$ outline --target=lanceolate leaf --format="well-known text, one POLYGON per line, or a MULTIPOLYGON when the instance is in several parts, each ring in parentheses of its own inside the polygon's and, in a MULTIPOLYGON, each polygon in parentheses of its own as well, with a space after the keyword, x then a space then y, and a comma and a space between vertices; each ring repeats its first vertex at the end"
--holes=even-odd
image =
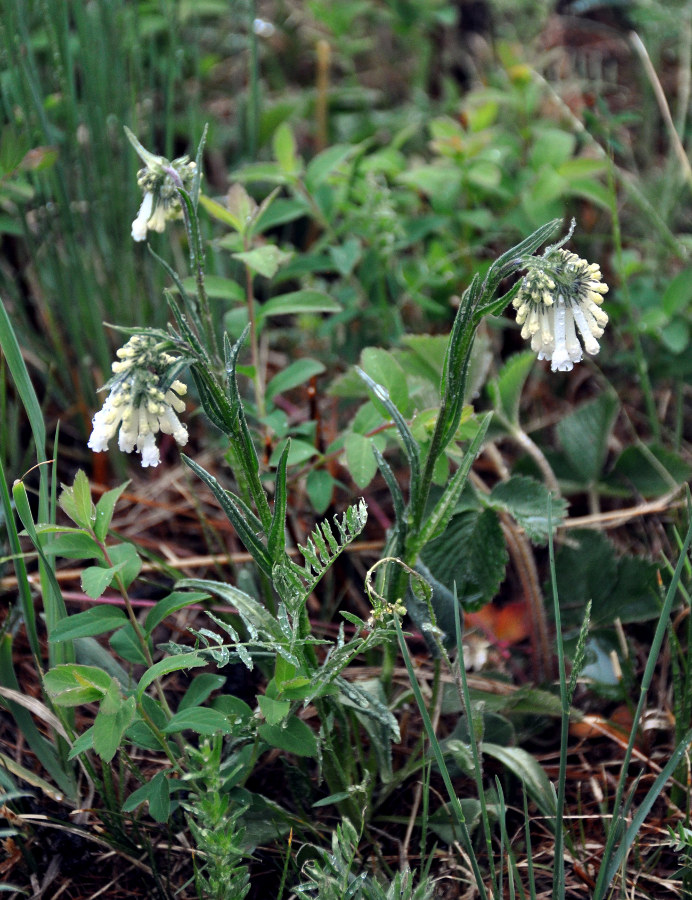
POLYGON ((290 450, 290 439, 285 444, 276 472, 274 506, 271 526, 268 538, 268 549, 270 558, 274 564, 281 562, 285 553, 285 535, 287 500, 286 471, 288 455, 290 450))
POLYGON ((50 643, 106 633, 122 626, 127 620, 125 613, 121 608, 108 604, 103 604, 77 614, 62 619, 53 630, 49 637, 50 643))
POLYGON ((255 532, 241 511, 238 500, 230 492, 223 489, 216 479, 194 461, 185 455, 181 454, 183 460, 208 486, 218 501, 227 517, 233 525, 246 548, 258 565, 267 575, 271 575, 272 567, 271 557, 268 551, 256 536, 255 532))
POLYGON ((466 451, 462 463, 450 482, 430 515, 421 531, 418 543, 419 552, 429 541, 442 534, 453 514, 457 502, 466 483, 472 465, 482 445, 492 414, 486 414, 480 422, 478 431, 466 451))
POLYGON ((585 404, 563 419, 557 426, 557 432, 565 454, 574 469, 581 477, 584 484, 594 484, 601 475, 607 451, 608 440, 618 411, 618 400, 612 393, 602 395, 595 400, 585 404))

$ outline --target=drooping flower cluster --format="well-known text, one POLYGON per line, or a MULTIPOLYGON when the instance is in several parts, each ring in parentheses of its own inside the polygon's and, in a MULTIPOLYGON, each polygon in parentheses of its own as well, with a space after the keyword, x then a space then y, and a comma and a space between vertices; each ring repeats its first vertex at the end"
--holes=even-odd
POLYGON ((162 389, 167 371, 175 361, 174 357, 164 352, 155 338, 147 335, 135 335, 117 352, 118 360, 112 364, 113 376, 106 386, 110 392, 102 408, 93 417, 93 429, 87 446, 95 452, 107 451, 109 442, 119 430, 118 442, 121 452, 131 452, 135 449, 140 453, 142 467, 157 466, 160 460, 159 450, 155 443, 156 433, 172 434, 179 445, 184 446, 188 439, 188 431, 176 415, 185 409, 185 404, 181 398, 186 392, 186 385, 175 379, 166 390, 162 389))
POLYGON ((524 339, 530 339, 532 349, 538 353, 538 359, 550 360, 552 371, 570 371, 582 359, 583 351, 577 333, 578 328, 585 352, 592 355, 599 352, 600 346, 597 340, 603 333, 608 317, 601 305, 608 286, 602 282, 601 268, 556 245, 547 249, 542 257, 530 257, 524 262, 528 271, 512 304, 517 310, 517 321, 522 327, 521 334, 524 339))
POLYGON ((182 218, 182 209, 177 187, 190 191, 196 171, 196 163, 186 155, 169 162, 165 157, 156 156, 145 149, 129 129, 125 129, 129 139, 145 165, 138 171, 137 182, 144 194, 138 214, 132 224, 132 238, 136 241, 145 240, 149 229, 160 233, 164 231, 167 222, 182 218))

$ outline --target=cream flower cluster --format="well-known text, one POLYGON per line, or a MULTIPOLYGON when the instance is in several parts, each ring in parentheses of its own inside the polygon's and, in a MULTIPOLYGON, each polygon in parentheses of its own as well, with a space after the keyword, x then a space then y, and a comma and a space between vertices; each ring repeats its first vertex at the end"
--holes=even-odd
POLYGON ((570 371, 574 364, 582 360, 583 350, 577 334, 577 328, 585 351, 592 355, 599 352, 600 346, 597 340, 603 333, 608 317, 601 305, 609 287, 603 282, 600 267, 596 264, 591 264, 571 252, 552 246, 540 257, 532 257, 526 261, 528 271, 513 304, 517 311, 517 321, 522 327, 521 334, 524 339, 530 339, 532 349, 538 353, 538 359, 550 360, 552 371, 570 371))
POLYGON ((108 384, 110 392, 102 408, 93 417, 93 429, 87 445, 95 452, 102 452, 108 449, 109 442, 119 430, 118 443, 121 452, 132 452, 135 448, 141 455, 142 467, 157 466, 161 460, 155 440, 157 433, 171 434, 179 445, 184 446, 188 439, 188 431, 176 415, 185 409, 185 404, 181 398, 186 392, 186 385, 175 379, 165 391, 161 389, 166 370, 176 359, 163 351, 154 338, 144 335, 135 335, 117 352, 118 360, 111 365, 114 375, 108 384))
POLYGON ((144 195, 137 215, 132 224, 132 238, 136 241, 146 240, 148 230, 163 232, 168 221, 173 221, 182 217, 182 209, 177 187, 190 191, 196 171, 196 163, 186 155, 169 162, 166 158, 152 154, 143 147, 129 129, 125 129, 130 141, 145 165, 138 171, 137 182, 144 195))

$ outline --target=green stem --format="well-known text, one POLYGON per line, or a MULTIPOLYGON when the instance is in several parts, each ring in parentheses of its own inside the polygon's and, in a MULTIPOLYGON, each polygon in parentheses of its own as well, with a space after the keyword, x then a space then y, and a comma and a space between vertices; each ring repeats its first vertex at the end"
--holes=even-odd
MULTIPOLYGON (((246 302, 250 327, 250 335, 251 353, 254 372, 255 398, 258 418, 262 419, 266 412, 264 385, 264 380, 260 362, 258 334, 253 286, 253 274, 249 266, 245 265, 246 285, 246 302)), ((244 239, 244 249, 247 253, 248 247, 247 243, 244 239)))

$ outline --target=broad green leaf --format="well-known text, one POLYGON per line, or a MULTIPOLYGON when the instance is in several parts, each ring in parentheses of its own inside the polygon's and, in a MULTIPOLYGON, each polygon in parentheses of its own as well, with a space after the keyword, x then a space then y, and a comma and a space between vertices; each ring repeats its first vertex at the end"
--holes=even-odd
POLYGON ((122 626, 127 620, 125 612, 118 607, 108 604, 103 604, 90 608, 83 612, 65 618, 58 622, 49 637, 49 642, 56 642, 106 633, 122 626))
POLYGON ((283 721, 289 715, 291 708, 291 703, 283 700, 277 700, 265 695, 258 695, 257 700, 262 713, 268 725, 277 725, 283 721))
POLYGON ((321 515, 327 510, 332 500, 333 495, 336 482, 331 474, 325 469, 314 469, 308 473, 306 481, 306 488, 310 502, 315 512, 321 515))
POLYGON ((108 552, 110 559, 114 566, 119 567, 121 577, 123 581, 125 588, 129 588, 132 583, 139 574, 141 570, 142 562, 135 546, 129 543, 123 543, 108 547, 108 552))
POLYGON ((210 594, 202 592, 191 592, 175 591, 156 603, 147 615, 144 626, 144 631, 149 636, 157 626, 169 615, 183 608, 192 604, 197 603, 208 598, 210 594))
POLYGON ((583 157, 570 159, 559 165, 557 170, 560 175, 568 180, 574 179, 581 179, 585 177, 601 173, 606 169, 606 161, 603 159, 594 159, 583 157))
POLYGON ((82 589, 87 595, 93 599, 98 599, 110 585, 119 571, 123 569, 125 564, 121 563, 122 564, 110 567, 89 566, 81 572, 81 583, 82 589))
MULTIPOLYGON (((148 661, 145 655, 132 623, 128 622, 111 636, 109 643, 113 651, 119 655, 125 661, 138 665, 147 665, 148 661)), ((151 651, 151 643, 149 640, 149 646, 151 651)))
POLYGON ((46 530, 41 526, 37 526, 37 534, 44 534, 48 531, 59 531, 53 540, 44 545, 44 553, 48 556, 57 555, 67 558, 87 559, 94 558, 104 561, 103 552, 97 542, 86 531, 78 530, 66 532, 53 526, 46 530))
POLYGON ((305 383, 312 377, 325 372, 325 366, 319 361, 306 357, 294 361, 275 375, 267 385, 265 393, 268 402, 275 396, 305 383))
POLYGON ((359 433, 351 432, 346 435, 344 446, 346 466, 353 480, 359 489, 365 489, 377 472, 377 462, 373 450, 373 444, 371 439, 359 433))
POLYGON ((549 818, 555 816, 555 795, 550 783, 544 771, 534 756, 521 748, 515 747, 506 747, 491 743, 483 743, 481 747, 483 754, 490 756, 502 763, 509 771, 520 779, 531 797, 544 815, 549 818))
POLYGON ((173 716, 165 727, 164 732, 168 734, 176 733, 185 730, 192 730, 199 734, 210 735, 216 733, 230 734, 232 730, 231 724, 223 713, 216 709, 195 706, 181 710, 173 716))
POLYGON ((85 473, 79 469, 72 486, 63 484, 58 502, 64 513, 79 527, 90 530, 93 523, 93 515, 90 488, 85 473), (84 483, 86 481, 86 489, 84 483))
POLYGON ((127 481, 118 487, 104 493, 96 504, 96 512, 94 526, 94 531, 98 540, 104 541, 107 535, 110 526, 116 503, 129 484, 131 482, 127 481))
POLYGON ((258 308, 257 313, 258 321, 271 316, 307 313, 333 313, 341 311, 341 305, 326 294, 320 291, 309 289, 305 289, 277 296, 272 298, 258 308))
POLYGON ((199 655, 198 651, 192 651, 165 658, 156 663, 143 674, 138 684, 137 693, 138 698, 141 698, 148 686, 155 680, 174 671, 207 665, 208 661, 199 655))
POLYGON ((307 202, 301 198, 276 198, 269 208, 259 214, 252 230, 254 234, 260 234, 279 225, 286 224, 309 214, 310 208, 307 202))
POLYGON ((316 736, 306 723, 295 716, 282 725, 263 724, 258 727, 258 733, 261 739, 271 746, 304 757, 317 757, 318 749, 316 736))
POLYGON ((287 461, 288 466, 296 466, 304 463, 318 455, 318 451, 314 445, 306 441, 295 438, 289 439, 288 438, 279 442, 274 449, 271 456, 270 461, 270 466, 278 466, 280 459, 290 439, 290 446, 287 461))
POLYGON ((576 142, 575 135, 562 129, 550 128, 542 128, 535 141, 529 156, 530 165, 536 170, 544 166, 556 167, 565 163, 573 153, 576 142))
POLYGON ((648 445, 632 445, 626 448, 617 459, 609 476, 609 481, 624 482, 629 489, 633 488, 644 497, 653 497, 666 493, 689 479, 691 474, 690 466, 682 457, 656 444, 648 445))
POLYGON ((342 277, 348 277, 360 260, 362 255, 362 247, 360 239, 354 236, 350 236, 344 240, 341 245, 333 245, 328 248, 330 256, 337 270, 342 277))
POLYGON ((669 283, 660 302, 662 308, 668 318, 672 317, 675 313, 682 312, 689 309, 692 304, 692 268, 687 268, 675 276, 669 283))
POLYGON ((404 416, 408 414, 409 398, 406 374, 394 356, 389 352, 379 348, 370 347, 363 350, 360 361, 361 367, 376 383, 382 386, 388 391, 390 400, 404 416))
POLYGON ((61 664, 49 670, 44 676, 44 687, 55 703, 60 706, 71 707, 101 699, 108 691, 113 683, 111 676, 96 667, 73 664, 61 664))
POLYGON ((211 702, 212 708, 217 709, 222 712, 227 716, 232 725, 239 726, 247 724, 253 717, 253 711, 248 704, 241 699, 233 695, 226 694, 215 697, 211 702))
POLYGON ((535 354, 532 350, 514 355, 509 358, 493 381, 488 384, 488 391, 495 406, 509 423, 519 425, 519 408, 521 396, 526 380, 535 363, 535 354))
POLYGON ((583 405, 560 421, 557 426, 557 433, 565 455, 574 469, 581 477, 585 485, 594 484, 601 475, 607 451, 608 440, 619 408, 618 400, 609 392, 583 405))
MULTIPOLYGON (((471 511, 455 515, 441 536, 427 544, 422 553, 422 560, 434 578, 443 585, 452 596, 456 586, 458 599, 464 608, 472 611, 489 602, 495 596, 504 577, 508 555, 501 526, 494 510, 487 509, 482 512, 471 511)), ((454 633, 453 601, 445 593, 434 590, 432 603, 440 626, 450 638, 454 633)))
MULTIPOLYGON (((246 299, 245 289, 235 281, 226 277, 211 275, 205 275, 205 289, 208 297, 215 299, 224 300, 240 303, 244 303, 246 299)), ((196 289, 196 280, 192 277, 187 277, 182 282, 183 286, 189 293, 193 294, 196 289)))
POLYGON ((178 713, 186 709, 198 706, 205 702, 212 692, 223 687, 226 682, 226 676, 209 673, 204 673, 194 678, 178 705, 178 713))
POLYGON ((245 264, 256 273, 270 279, 275 275, 281 265, 290 260, 293 252, 284 251, 272 244, 267 244, 247 251, 234 253, 233 258, 245 264))
POLYGON ((306 186, 310 192, 315 191, 341 163, 354 153, 356 148, 350 144, 336 144, 326 149, 313 158, 307 166, 305 177, 306 186))
POLYGON ((91 726, 81 735, 74 742, 68 756, 68 760, 74 759, 84 752, 93 749, 94 727, 91 726))
POLYGON ((170 813, 170 788, 168 780, 163 772, 159 772, 152 778, 148 797, 150 814, 154 820, 160 823, 167 823, 170 813))
POLYGON ((690 339, 690 327, 687 321, 676 317, 674 320, 666 324, 661 330, 660 337, 663 344, 672 354, 679 355, 688 347, 690 339))
MULTIPOLYGON (((617 619, 623 622, 640 622, 658 618, 660 612, 657 581, 657 566, 649 560, 627 556, 618 557, 612 544, 602 533, 581 529, 569 531, 570 542, 558 548, 555 558, 558 595, 562 611, 562 623, 565 628, 580 627, 587 601, 592 600, 591 622, 593 628, 611 625, 617 619)), ((550 585, 546 585, 546 596, 552 596, 550 585)))
POLYGON ((297 174, 300 168, 300 163, 297 156, 296 147, 296 141, 292 130, 289 124, 284 121, 279 125, 274 133, 272 144, 275 159, 283 173, 290 176, 297 174))
POLYGON ((199 199, 200 205, 215 219, 224 223, 238 233, 242 233, 244 224, 237 215, 226 207, 201 193, 199 199))
POLYGON ((135 718, 135 697, 130 697, 126 699, 119 698, 118 707, 112 713, 104 713, 103 704, 94 722, 92 741, 94 750, 104 762, 109 763, 113 758, 122 741, 124 733, 135 718))
POLYGON ((563 498, 552 498, 546 486, 541 482, 526 476, 512 476, 506 481, 502 481, 495 485, 487 499, 488 503, 495 508, 505 508, 525 531, 530 540, 539 544, 545 544, 548 539, 548 503, 552 505, 552 521, 554 529, 566 515, 567 505, 563 498))

